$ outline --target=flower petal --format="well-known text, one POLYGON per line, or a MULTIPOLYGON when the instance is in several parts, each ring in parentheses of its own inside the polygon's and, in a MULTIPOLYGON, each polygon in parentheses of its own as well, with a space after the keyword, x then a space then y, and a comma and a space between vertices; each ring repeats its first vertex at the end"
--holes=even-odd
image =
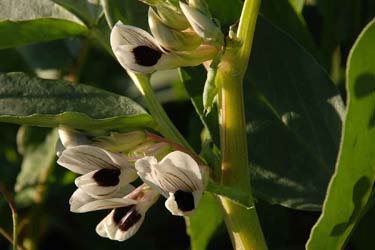
POLYGON ((110 214, 105 217, 96 227, 96 232, 102 237, 108 238, 112 240, 124 241, 133 236, 138 230, 143 222, 145 215, 145 213, 140 212, 135 209, 135 205, 131 205, 129 206, 121 207, 112 210, 110 214))
MULTIPOLYGON (((78 188, 73 194, 69 202, 70 204, 70 208, 71 212, 80 213, 106 209, 110 209, 119 207, 123 207, 129 205, 133 205, 137 203, 137 201, 128 198, 120 197, 116 197, 108 199, 104 199, 98 200, 92 197, 82 190, 78 188)), ((130 184, 127 188, 127 191, 130 192, 134 189, 130 184)))
POLYGON ((133 169, 129 168, 125 168, 121 170, 116 168, 104 168, 87 173, 80 177, 76 178, 75 183, 77 187, 78 187, 93 197, 101 199, 112 195, 119 190, 120 187, 128 184, 133 181, 137 178, 137 174, 133 169))
POLYGON ((81 174, 86 174, 92 171, 102 169, 102 168, 117 169, 129 168, 130 166, 126 159, 122 155, 118 154, 111 153, 105 150, 98 147, 86 145, 82 145, 71 147, 63 151, 57 162, 57 163, 66 168, 76 173, 81 174))
POLYGON ((115 209, 97 225, 96 230, 99 235, 103 237, 109 238, 114 240, 123 241, 129 238, 137 232, 144 219, 146 212, 150 207, 151 205, 155 203, 159 195, 157 192, 144 184, 136 189, 125 197, 123 199, 128 199, 136 201, 136 204, 132 205, 126 205, 115 209))
POLYGON ((184 215, 194 210, 201 197, 204 187, 202 175, 199 167, 192 157, 185 153, 178 151, 174 151, 166 156, 158 163, 154 157, 146 157, 136 161, 135 166, 138 174, 144 182, 159 191, 163 196, 167 198, 166 205, 169 210, 175 215, 184 215))

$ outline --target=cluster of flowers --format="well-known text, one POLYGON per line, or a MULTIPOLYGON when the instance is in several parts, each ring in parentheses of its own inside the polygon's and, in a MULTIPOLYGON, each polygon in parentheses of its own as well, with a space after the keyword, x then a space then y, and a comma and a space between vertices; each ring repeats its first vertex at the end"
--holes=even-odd
POLYGON ((156 140, 157 136, 143 131, 136 131, 125 133, 113 133, 109 136, 91 137, 77 131, 64 128, 60 128, 59 133, 59 141, 57 146, 58 164, 76 173, 82 175, 75 179, 76 190, 70 198, 70 211, 80 213, 98 210, 111 209, 110 213, 97 225, 96 232, 101 236, 114 240, 123 241, 135 234, 144 220, 146 212, 159 198, 160 194, 166 198, 165 207, 174 215, 180 216, 187 215, 193 212, 201 198, 204 188, 204 167, 199 165, 190 155, 181 151, 174 151, 174 145, 156 140), (131 183, 139 177, 144 183, 135 188, 131 183))
POLYGON ((223 43, 223 35, 220 29, 213 20, 204 1, 205 0, 189 0, 188 4, 179 1, 165 0, 140 0, 150 5, 148 16, 149 25, 152 35, 142 29, 132 26, 122 24, 119 20, 113 28, 111 34, 111 46, 114 53, 121 65, 127 70, 137 73, 150 73, 156 70, 172 69, 183 66, 195 66, 212 59, 219 51, 223 43))

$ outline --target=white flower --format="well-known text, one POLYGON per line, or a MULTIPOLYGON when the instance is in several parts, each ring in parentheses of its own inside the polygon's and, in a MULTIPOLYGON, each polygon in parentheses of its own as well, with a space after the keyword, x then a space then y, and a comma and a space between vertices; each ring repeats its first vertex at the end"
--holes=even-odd
POLYGON ((86 145, 80 145, 71 147, 64 150, 58 160, 57 163, 66 168, 74 172, 83 175, 75 179, 75 183, 78 188, 95 198, 105 198, 110 196, 120 189, 120 187, 125 186, 136 179, 138 178, 135 170, 121 154, 112 153, 98 147, 86 145))
POLYGON ((101 236, 112 240, 123 241, 131 237, 137 232, 144 220, 147 211, 157 200, 159 196, 158 192, 143 184, 128 194, 123 196, 124 193, 128 193, 130 189, 124 189, 116 193, 110 198, 97 200, 86 194, 86 193, 79 189, 73 194, 70 200, 71 211, 79 213, 108 209, 113 209, 96 227, 96 232, 101 236))
POLYGON ((201 198, 204 187, 202 174, 200 168, 194 159, 187 154, 180 151, 175 151, 165 156, 159 163, 155 157, 147 157, 137 160, 135 164, 135 167, 140 178, 148 185, 159 191, 163 196, 167 198, 165 204, 168 210, 174 215, 182 216, 191 214, 197 206, 201 198))
POLYGON ((123 24, 119 21, 112 29, 110 41, 113 52, 122 66, 128 70, 139 73, 150 73, 156 70, 172 68, 173 62, 172 58, 161 48, 156 40, 147 32, 139 28, 123 24))
POLYGON ((169 51, 162 47, 157 40, 144 30, 131 26, 122 24, 119 20, 113 28, 111 32, 111 46, 114 53, 121 65, 127 70, 138 73, 151 73, 157 70, 163 70, 177 68, 183 66, 195 66, 200 64, 205 61, 212 59, 218 51, 217 47, 206 45, 200 45, 196 50, 190 51, 169 51))

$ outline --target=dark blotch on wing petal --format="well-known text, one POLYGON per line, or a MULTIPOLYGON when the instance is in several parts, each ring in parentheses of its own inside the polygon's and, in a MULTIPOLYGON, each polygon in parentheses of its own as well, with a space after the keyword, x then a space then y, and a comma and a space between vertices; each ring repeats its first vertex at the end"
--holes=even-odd
POLYGON ((118 224, 122 221, 120 220, 136 205, 131 205, 129 206, 118 208, 117 207, 114 211, 113 217, 113 221, 117 224, 118 224))
POLYGON ((111 186, 115 186, 119 183, 120 179, 119 181, 120 170, 118 169, 102 169, 98 171, 93 175, 93 178, 98 185, 101 186, 106 187, 111 186))
POLYGON ((162 52, 154 49, 147 46, 139 46, 135 48, 134 47, 133 51, 136 62, 138 64, 142 66, 152 66, 156 64, 162 55, 162 52))
POLYGON ((142 215, 135 210, 133 210, 129 216, 128 216, 124 222, 119 225, 119 229, 123 231, 126 231, 137 223, 142 217, 142 215))
POLYGON ((193 194, 190 192, 186 192, 179 190, 174 193, 175 200, 177 204, 179 209, 184 212, 190 211, 194 209, 195 207, 193 194))

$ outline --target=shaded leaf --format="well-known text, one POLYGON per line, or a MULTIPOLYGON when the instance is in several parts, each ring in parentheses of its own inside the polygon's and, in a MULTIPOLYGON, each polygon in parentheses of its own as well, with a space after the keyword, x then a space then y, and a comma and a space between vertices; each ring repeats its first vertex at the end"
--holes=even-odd
POLYGON ((251 196, 247 193, 242 192, 239 190, 235 188, 220 185, 212 181, 210 181, 206 187, 206 191, 217 195, 223 196, 244 207, 247 209, 253 208, 254 204, 251 196))
POLYGON ((99 5, 99 0, 94 1, 86 0, 50 0, 61 6, 76 16, 85 23, 90 26, 95 25, 95 24, 99 18, 102 12, 102 9, 100 3, 99 5))
MULTIPOLYGON (((250 63, 244 84, 245 101, 249 150, 249 158, 252 175, 252 183, 254 195, 269 202, 297 209, 310 210, 319 210, 324 199, 326 189, 335 164, 340 138, 340 133, 344 106, 338 92, 322 67, 297 43, 285 33, 278 29, 260 16, 258 20, 250 63)), ((218 124, 213 111, 207 119, 202 114, 203 108, 200 104, 204 81, 204 69, 196 68, 182 74, 187 89, 193 100, 194 105, 218 146, 218 124)))
POLYGON ((55 147, 58 137, 57 130, 53 130, 31 127, 21 127, 18 135, 19 147, 23 155, 23 161, 21 166, 21 170, 17 178, 15 187, 16 195, 15 200, 19 207, 23 207, 28 206, 36 202, 40 202, 39 191, 46 182, 48 178, 48 175, 54 165, 55 155, 55 147))
POLYGON ((223 221, 222 212, 221 208, 219 204, 214 195, 208 193, 204 193, 198 207, 193 215, 185 218, 187 226, 187 231, 190 237, 191 245, 191 250, 204 250, 206 249, 211 238, 223 221))
POLYGON ((347 65, 347 77, 348 105, 340 152, 335 173, 330 183, 326 199, 324 203, 322 214, 312 231, 306 249, 342 249, 347 241, 353 229, 366 209, 372 192, 375 180, 375 101, 374 97, 375 91, 375 52, 372 48, 375 43, 375 19, 363 31, 352 48, 347 65))
POLYGON ((263 1, 261 5, 261 10, 259 11, 275 25, 281 28, 288 33, 310 52, 310 53, 316 57, 319 57, 319 53, 316 46, 312 36, 308 29, 304 19, 295 8, 294 4, 298 5, 302 3, 303 6, 303 1, 297 0, 279 0, 275 1, 263 1))
POLYGON ((208 5, 211 13, 213 17, 218 19, 223 29, 223 31, 227 32, 229 30, 229 26, 237 22, 240 16, 242 8, 242 2, 239 0, 225 1, 227 0, 207 0, 208 5))
POLYGON ((0 90, 0 121, 21 124, 49 127, 54 127, 62 124, 73 128, 89 130, 100 129, 115 129, 119 130, 152 126, 153 122, 152 118, 147 114, 141 106, 126 97, 117 95, 112 93, 84 85, 74 85, 66 81, 60 80, 45 80, 29 76, 22 73, 10 73, 0 75, 0 83, 2 87, 0 90))
POLYGON ((108 23, 112 27, 117 21, 121 21, 125 24, 135 25, 146 30, 148 29, 147 14, 148 16, 148 6, 140 1, 124 0, 102 0, 103 9, 108 23))

